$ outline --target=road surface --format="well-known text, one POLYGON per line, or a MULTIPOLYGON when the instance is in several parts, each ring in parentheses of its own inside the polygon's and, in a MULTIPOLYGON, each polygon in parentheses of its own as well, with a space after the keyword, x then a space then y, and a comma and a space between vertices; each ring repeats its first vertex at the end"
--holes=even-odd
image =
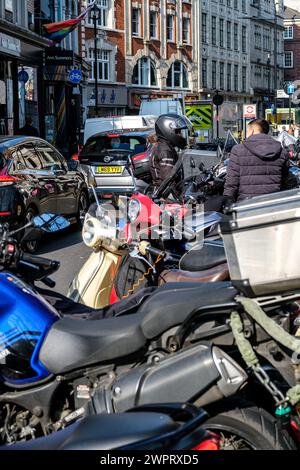
POLYGON ((63 294, 66 294, 69 286, 76 273, 77 274, 84 263, 91 253, 91 249, 87 248, 82 241, 81 231, 76 229, 74 226, 65 232, 53 235, 49 238, 42 240, 39 251, 35 254, 61 262, 61 266, 59 270, 50 277, 57 282, 54 290, 63 294))

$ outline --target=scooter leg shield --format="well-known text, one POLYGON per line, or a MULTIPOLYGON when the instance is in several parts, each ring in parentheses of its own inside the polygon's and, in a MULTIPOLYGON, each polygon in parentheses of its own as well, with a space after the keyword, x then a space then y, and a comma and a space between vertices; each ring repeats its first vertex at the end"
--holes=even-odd
POLYGON ((138 406, 149 404, 188 402, 193 402, 198 404, 200 400, 202 406, 235 394, 247 379, 247 375, 243 369, 225 353, 218 348, 207 344, 202 344, 184 350, 162 359, 154 357, 152 363, 139 366, 120 376, 113 381, 110 386, 96 391, 93 398, 93 407, 97 414, 105 412, 114 413, 119 413, 138 406))

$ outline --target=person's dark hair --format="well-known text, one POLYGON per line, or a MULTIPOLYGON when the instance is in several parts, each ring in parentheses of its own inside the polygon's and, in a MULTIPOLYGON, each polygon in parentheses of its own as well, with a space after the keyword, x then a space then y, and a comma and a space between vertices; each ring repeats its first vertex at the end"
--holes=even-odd
POLYGON ((261 133, 265 134, 269 134, 270 128, 269 122, 263 119, 255 119, 249 122, 248 127, 254 127, 254 126, 259 129, 261 133))
POLYGON ((28 125, 32 125, 33 123, 33 121, 31 117, 30 116, 26 116, 25 121, 26 124, 28 125))

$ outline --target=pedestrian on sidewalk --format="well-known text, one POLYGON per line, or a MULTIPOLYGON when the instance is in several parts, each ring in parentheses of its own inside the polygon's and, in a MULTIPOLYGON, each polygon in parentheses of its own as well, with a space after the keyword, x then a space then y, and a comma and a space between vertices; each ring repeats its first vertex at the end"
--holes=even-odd
POLYGON ((239 201, 257 196, 276 192, 296 186, 296 179, 292 178, 289 172, 289 155, 288 151, 282 148, 281 143, 277 141, 269 134, 270 128, 269 123, 265 120, 256 119, 250 122, 247 129, 247 138, 243 143, 233 147, 228 168, 224 192, 225 202, 225 206, 229 206, 231 202, 239 201))
POLYGON ((35 137, 39 137, 39 134, 37 129, 33 126, 33 122, 32 118, 28 116, 25 120, 25 126, 19 129, 18 133, 19 135, 35 137))

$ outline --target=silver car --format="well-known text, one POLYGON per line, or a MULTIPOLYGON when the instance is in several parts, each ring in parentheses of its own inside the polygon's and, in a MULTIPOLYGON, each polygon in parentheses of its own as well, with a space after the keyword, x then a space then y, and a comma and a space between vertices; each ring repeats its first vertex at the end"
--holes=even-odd
MULTIPOLYGON (((82 150, 79 156, 81 169, 87 176, 89 182, 93 184, 97 193, 101 193, 104 197, 112 193, 132 193, 134 190, 134 182, 129 169, 131 157, 145 152, 147 148, 147 138, 154 133, 154 129, 129 130, 119 130, 115 132, 107 132, 99 133, 89 138, 82 150)), ((137 187, 141 186, 140 190, 146 184, 141 182, 137 182, 137 187)))

